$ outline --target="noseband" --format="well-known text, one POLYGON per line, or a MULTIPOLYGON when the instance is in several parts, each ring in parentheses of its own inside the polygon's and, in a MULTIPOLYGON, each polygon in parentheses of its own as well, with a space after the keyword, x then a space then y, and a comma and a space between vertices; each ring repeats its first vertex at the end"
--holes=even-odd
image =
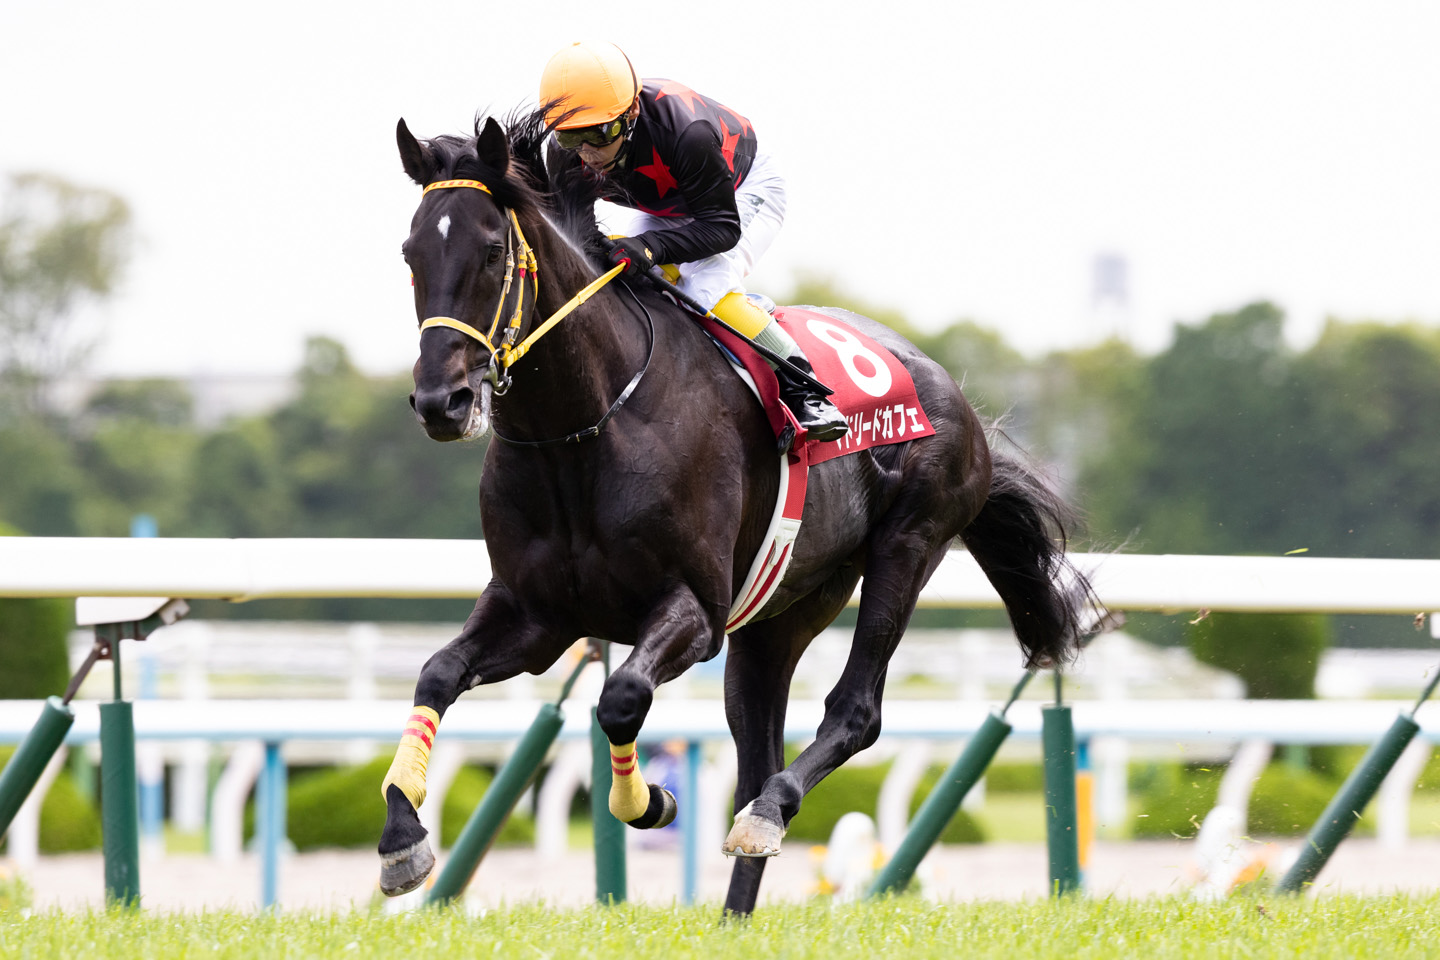
MULTIPOLYGON (((528 274, 533 290, 533 301, 538 305, 538 261, 524 234, 514 209, 505 209, 509 224, 506 237, 506 274, 489 331, 485 332, 454 318, 439 316, 427 318, 420 325, 421 333, 433 327, 445 327, 459 331, 474 339, 489 351, 490 361, 486 376, 496 396, 504 396, 512 383, 507 369, 524 356, 537 341, 625 269, 625 264, 618 265, 587 285, 516 345, 524 317, 525 283, 528 274), (494 341, 517 269, 520 281, 515 306, 499 344, 494 341)), ((548 446, 579 441, 597 436, 632 393, 648 369, 654 350, 653 320, 640 301, 635 299, 651 323, 650 351, 645 364, 629 383, 601 420, 593 426, 560 438, 538 441, 511 440, 494 431, 496 437, 507 443, 522 446, 548 446)), ((422 197, 435 189, 473 188, 494 196, 488 187, 476 180, 454 179, 427 184, 422 191, 422 197)))

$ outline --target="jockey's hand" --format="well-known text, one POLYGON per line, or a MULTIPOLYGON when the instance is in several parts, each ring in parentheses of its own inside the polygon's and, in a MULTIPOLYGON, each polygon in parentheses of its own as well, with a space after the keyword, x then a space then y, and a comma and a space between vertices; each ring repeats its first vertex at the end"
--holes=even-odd
POLYGON ((608 241, 608 259, 612 265, 627 264, 624 275, 629 276, 648 273, 655 265, 652 253, 642 240, 636 237, 623 237, 608 241))

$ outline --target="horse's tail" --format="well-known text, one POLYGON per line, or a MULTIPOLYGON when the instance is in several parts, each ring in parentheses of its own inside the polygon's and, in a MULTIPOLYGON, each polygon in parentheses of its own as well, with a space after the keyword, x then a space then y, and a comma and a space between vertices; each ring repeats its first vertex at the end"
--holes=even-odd
POLYGON ((1071 508, 1034 468, 1017 458, 992 450, 992 475, 989 496, 977 517, 959 535, 1002 599, 1029 667, 1064 664, 1076 658, 1081 638, 1092 630, 1103 611, 1088 579, 1066 556, 1067 530, 1076 522, 1071 508))

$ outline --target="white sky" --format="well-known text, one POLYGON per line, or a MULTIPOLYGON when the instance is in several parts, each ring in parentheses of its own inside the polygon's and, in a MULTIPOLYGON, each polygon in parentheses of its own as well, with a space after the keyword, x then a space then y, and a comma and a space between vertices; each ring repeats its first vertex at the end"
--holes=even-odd
POLYGON ((397 252, 419 194, 400 170, 392 132, 401 115, 420 136, 469 131, 474 110, 530 102, 547 56, 572 39, 603 36, 624 46, 643 75, 677 78, 748 115, 788 172, 792 199, 786 226, 750 286, 784 295, 797 268, 827 273, 867 300, 895 305, 924 328, 972 317, 1030 353, 1091 341, 1106 329, 1090 306, 1091 260, 1104 250, 1129 258, 1131 338, 1146 350, 1165 344, 1172 324, 1269 296, 1290 312, 1292 340, 1307 343, 1327 315, 1440 321, 1440 6, 1431 3, 875 2, 677 4, 561 2, 315 3, 261 0, 232 4, 49 1, 0 3, 0 173, 41 169, 118 192, 133 205, 140 240, 123 290, 107 309, 108 334, 93 367, 117 374, 282 373, 295 369, 306 334, 337 336, 366 370, 396 373, 413 362, 416 339, 408 274, 397 252))

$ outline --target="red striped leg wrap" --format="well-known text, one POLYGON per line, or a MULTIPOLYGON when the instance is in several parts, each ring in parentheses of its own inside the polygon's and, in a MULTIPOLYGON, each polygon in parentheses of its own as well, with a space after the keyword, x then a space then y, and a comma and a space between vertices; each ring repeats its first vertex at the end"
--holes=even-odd
POLYGON ((418 811, 423 802, 426 794, 426 773, 429 757, 438 728, 439 714, 431 708, 416 705, 408 719, 393 761, 381 786, 381 793, 384 798, 391 784, 397 785, 418 811))
POLYGON ((636 744, 632 743, 624 745, 611 745, 612 781, 608 802, 611 813, 622 822, 629 822, 639 818, 645 813, 649 803, 649 790, 639 771, 636 744))

